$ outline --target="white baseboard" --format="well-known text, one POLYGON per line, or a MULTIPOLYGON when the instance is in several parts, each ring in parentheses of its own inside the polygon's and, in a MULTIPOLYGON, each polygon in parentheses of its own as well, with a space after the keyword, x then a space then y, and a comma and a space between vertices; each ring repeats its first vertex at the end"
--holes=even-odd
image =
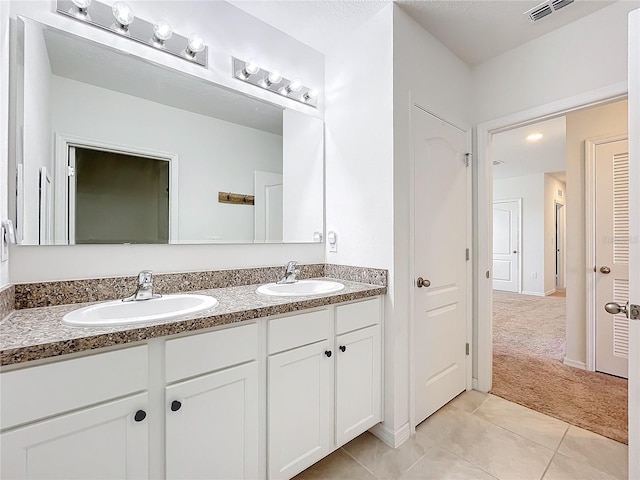
POLYGON ((541 292, 525 291, 523 289, 522 293, 523 295, 527 295, 543 297, 545 296, 545 294, 541 292))
POLYGON ((563 364, 576 368, 584 370, 586 370, 586 364, 585 362, 581 362, 569 359, 565 357, 563 361, 563 364))
POLYGON ((407 423, 395 431, 389 428, 383 423, 379 423, 370 429, 369 432, 371 433, 382 441, 387 445, 393 448, 397 448, 398 447, 410 438, 411 432, 409 423, 407 423))

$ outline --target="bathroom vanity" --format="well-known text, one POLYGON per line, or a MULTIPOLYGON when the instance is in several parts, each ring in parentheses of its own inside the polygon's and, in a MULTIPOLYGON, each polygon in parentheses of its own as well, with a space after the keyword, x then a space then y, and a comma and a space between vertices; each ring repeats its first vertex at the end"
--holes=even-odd
POLYGON ((382 310, 385 287, 340 280, 346 287, 340 292, 301 298, 264 296, 256 293, 256 284, 198 292, 216 297, 220 304, 200 317, 135 327, 101 328, 75 328, 61 325, 60 318, 81 304, 17 310, 2 323, 1 421, 1 477, 6 478, 196 478, 219 479, 290 478, 382 420, 382 310), (23 335, 11 345, 10 335, 23 335))

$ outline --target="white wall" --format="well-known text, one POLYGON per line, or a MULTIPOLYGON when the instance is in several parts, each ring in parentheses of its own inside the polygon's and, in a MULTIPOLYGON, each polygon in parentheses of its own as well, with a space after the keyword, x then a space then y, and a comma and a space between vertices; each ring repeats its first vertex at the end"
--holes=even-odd
MULTIPOLYGON (((9 6, 8 2, 0 2, 0 222, 8 218, 8 144, 7 140, 9 127, 8 123, 9 111, 9 6)), ((0 288, 9 283, 9 260, 0 263, 0 288)))
POLYGON ((556 290, 556 220, 555 216, 556 202, 566 206, 566 184, 545 173, 544 178, 544 291, 546 296, 552 293, 556 290))
MULTIPOLYGON (((21 1, 11 0, 10 11, 12 18, 19 14, 147 59, 254 96, 320 118, 324 116, 324 56, 318 52, 225 2, 176 1, 148 2, 141 0, 132 0, 128 2, 139 17, 147 19, 164 18, 170 21, 176 32, 186 35, 192 32, 200 32, 209 46, 209 68, 205 69, 146 46, 64 17, 55 13, 53 1, 21 1), (320 90, 318 110, 240 82, 231 76, 231 55, 241 58, 256 58, 265 68, 282 70, 284 75, 299 75, 307 84, 320 90)), ((19 247, 11 248, 10 282, 42 281, 69 278, 86 278, 134 273, 146 265, 158 272, 165 272, 280 264, 292 259, 307 263, 324 261, 324 248, 321 244, 263 246, 248 245, 166 246, 138 246, 134 249, 127 246, 19 247)))
POLYGON ((586 362, 586 257, 584 191, 585 164, 584 139, 627 132, 627 119, 628 101, 623 101, 599 107, 571 113, 566 116, 567 161, 567 195, 572 199, 567 205, 567 252, 566 257, 567 267, 566 286, 567 304, 566 308, 567 320, 567 336, 566 359, 575 362, 582 363, 586 362))
POLYGON ((410 192, 412 183, 411 142, 411 116, 412 104, 417 104, 463 129, 471 127, 471 69, 411 18, 398 6, 394 5, 393 65, 394 73, 393 81, 394 99, 393 109, 394 129, 393 145, 394 151, 393 190, 394 215, 393 220, 394 244, 393 248, 394 308, 392 320, 395 378, 395 425, 399 426, 409 421, 410 368, 408 350, 412 340, 409 336, 412 293, 414 287, 411 264, 413 253, 410 248, 410 206, 413 201, 410 192))
POLYGON ((54 75, 52 83, 52 127, 54 132, 68 134, 129 149, 156 151, 178 156, 178 235, 174 243, 241 242, 252 242, 254 238, 254 207, 248 206, 218 203, 218 191, 254 194, 254 170, 282 173, 282 136, 266 132, 183 110, 54 75))
POLYGON ((532 295, 545 295, 545 250, 544 174, 535 174, 526 176, 494 180, 494 201, 522 198, 522 214, 521 225, 522 247, 522 293, 532 295))
POLYGON ((477 123, 494 119, 590 91, 627 80, 627 13, 638 6, 637 1, 619 1, 594 13, 474 67, 473 74, 475 117, 477 123))
POLYGON ((53 137, 51 131, 51 68, 42 31, 38 29, 25 29, 25 49, 33 54, 24 58, 24 89, 30 93, 24 96, 24 117, 32 119, 24 127, 23 131, 22 158, 18 154, 17 162, 23 164, 23 181, 19 189, 22 193, 22 211, 25 222, 19 222, 16 226, 19 237, 23 243, 34 245, 39 243, 39 171, 41 167, 46 167, 52 173, 53 137))
POLYGON ((321 120, 286 109, 283 113, 282 167, 283 179, 283 238, 285 242, 298 241, 313 242, 315 231, 323 235, 324 215, 324 125, 321 120))
POLYGON ((394 321, 393 224, 393 118, 392 7, 388 6, 344 40, 339 48, 326 56, 327 83, 326 130, 326 217, 327 231, 337 232, 337 253, 326 252, 328 263, 365 266, 389 269, 389 292, 385 301, 385 424, 393 431, 407 421, 406 379, 396 377, 396 360, 407 353, 405 344, 401 353, 395 356, 396 333, 405 328, 394 321), (396 419, 396 408, 400 413, 400 418, 396 419))

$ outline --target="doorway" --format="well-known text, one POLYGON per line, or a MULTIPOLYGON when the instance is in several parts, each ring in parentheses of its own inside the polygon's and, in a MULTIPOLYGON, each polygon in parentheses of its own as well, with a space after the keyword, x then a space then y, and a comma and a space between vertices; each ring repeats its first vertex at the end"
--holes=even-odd
POLYGON ((566 272, 565 258, 566 240, 565 234, 566 230, 565 204, 557 200, 555 202, 555 278, 556 294, 560 296, 566 296, 565 290, 566 286, 565 282, 566 272))

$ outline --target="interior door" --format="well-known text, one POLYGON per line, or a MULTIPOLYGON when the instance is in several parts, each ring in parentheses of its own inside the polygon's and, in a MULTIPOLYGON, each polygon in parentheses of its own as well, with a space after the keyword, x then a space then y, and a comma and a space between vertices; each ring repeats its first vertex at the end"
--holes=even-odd
POLYGON ((510 201, 495 201, 493 207, 493 289, 519 293, 520 260, 519 245, 519 233, 521 221, 520 216, 520 201, 515 199, 510 201))
POLYGON ((273 242, 281 242, 283 235, 282 231, 283 221, 283 212, 282 208, 283 202, 283 175, 268 172, 254 171, 254 240, 256 243, 273 242))
POLYGON ((467 272, 466 259, 468 215, 468 169, 466 165, 466 133, 415 106, 412 110, 415 181, 414 210, 414 257, 416 277, 422 277, 415 283, 414 308, 414 345, 415 423, 419 423, 466 389, 466 362, 467 272))
MULTIPOLYGON (((629 297, 629 166, 628 139, 596 145, 595 164, 596 171, 595 192, 595 211, 596 305, 603 305, 611 301, 625 304, 629 297)), ((626 378, 628 374, 629 323, 625 314, 610 315, 602 308, 596 308, 596 370, 602 372, 626 378)))

